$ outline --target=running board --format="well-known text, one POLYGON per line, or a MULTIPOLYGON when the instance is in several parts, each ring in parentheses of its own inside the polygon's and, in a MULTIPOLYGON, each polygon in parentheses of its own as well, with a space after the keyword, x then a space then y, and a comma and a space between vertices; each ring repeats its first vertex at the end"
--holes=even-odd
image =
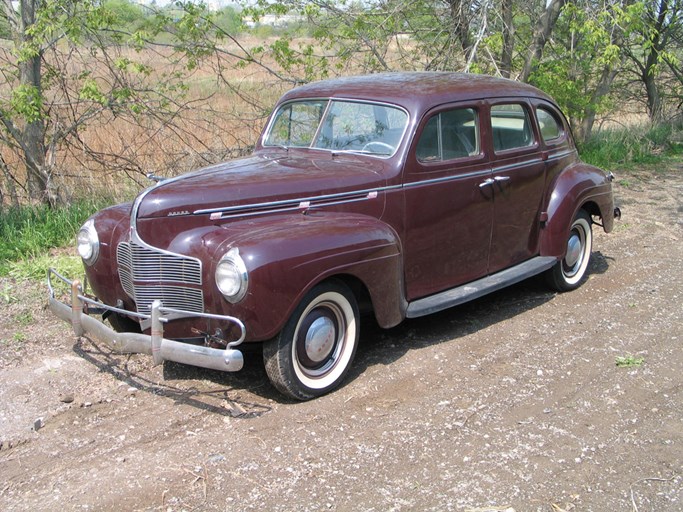
POLYGON ((557 258, 550 256, 543 257, 538 256, 500 272, 455 288, 411 302, 408 306, 406 314, 407 318, 414 318, 437 312, 475 299, 526 279, 549 269, 557 262, 557 258))

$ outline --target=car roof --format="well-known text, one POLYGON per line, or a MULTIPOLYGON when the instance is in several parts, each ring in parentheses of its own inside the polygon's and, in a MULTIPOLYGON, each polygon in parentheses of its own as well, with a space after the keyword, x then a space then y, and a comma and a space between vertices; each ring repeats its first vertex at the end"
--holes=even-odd
POLYGON ((281 101, 307 97, 312 98, 342 98, 388 102, 398 104, 414 112, 423 111, 437 105, 452 102, 501 97, 530 97, 542 99, 554 103, 550 97, 533 86, 512 80, 484 75, 449 72, 395 72, 337 78, 315 82, 294 89, 285 94, 281 101))

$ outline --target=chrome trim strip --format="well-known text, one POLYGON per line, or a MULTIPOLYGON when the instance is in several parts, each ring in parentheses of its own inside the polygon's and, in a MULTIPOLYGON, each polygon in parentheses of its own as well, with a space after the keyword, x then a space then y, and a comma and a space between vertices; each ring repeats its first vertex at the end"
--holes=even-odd
MULTIPOLYGON (((267 213, 276 213, 306 209, 316 207, 332 206, 352 202, 362 201, 372 199, 371 194, 384 192, 464 179, 511 170, 525 166, 544 162, 541 158, 535 158, 530 160, 472 172, 412 182, 396 185, 316 196, 308 196, 292 199, 213 208, 201 209, 193 211, 192 215, 200 215, 221 213, 213 220, 221 220, 239 216, 242 217, 259 215, 267 213), (238 213, 246 210, 262 210, 248 213, 238 213), (302 203, 317 203, 303 208, 302 203), (339 200, 326 203, 319 203, 329 200, 339 200), (366 196, 355 198, 351 196, 366 196)), ((153 250, 171 255, 178 256, 177 254, 154 247, 144 242, 138 235, 136 224, 138 210, 142 202, 147 195, 158 187, 181 179, 192 174, 185 174, 165 181, 147 189, 136 198, 131 214, 131 240, 153 250)), ((572 149, 550 156, 547 160, 555 160, 575 153, 577 149, 572 149)))
POLYGON ((268 213, 277 213, 329 206, 374 199, 373 194, 450 181, 454 181, 491 174, 491 168, 485 170, 407 183, 370 189, 317 196, 311 196, 294 199, 225 207, 197 210, 192 213, 196 215, 221 213, 217 216, 212 220, 221 220, 236 217, 244 217, 260 215, 268 213), (255 212, 243 213, 238 212, 255 209, 260 210, 255 212), (337 201, 323 202, 332 199, 338 199, 337 201))
POLYGON ((547 160, 549 161, 558 159, 577 153, 577 149, 569 149, 571 150, 566 150, 549 156, 547 160))
POLYGON ((137 219, 140 206, 147 195, 158 188, 163 186, 181 180, 195 173, 189 173, 170 178, 158 183, 139 194, 135 200, 131 209, 130 228, 130 234, 129 241, 134 242, 150 250, 171 256, 190 259, 195 261, 199 264, 200 270, 200 274, 203 269, 203 265, 201 259, 176 253, 153 246, 145 242, 140 236, 137 230, 137 219))
POLYGON ((515 169, 517 168, 544 162, 541 158, 535 158, 533 159, 524 161, 512 164, 502 165, 504 166, 494 167, 492 170, 493 173, 502 172, 515 169))
POLYGON ((452 181, 456 181, 469 178, 488 175, 492 173, 491 169, 484 169, 486 170, 477 171, 461 174, 448 176, 415 182, 405 183, 402 188, 411 188, 419 186, 428 185, 445 182, 452 181))
MULTIPOLYGON (((222 220, 240 217, 243 218, 267 214, 270 213, 280 213, 296 211, 304 212, 312 209, 339 205, 357 202, 367 201, 374 198, 373 197, 365 196, 359 198, 320 203, 311 203, 308 201, 301 201, 295 206, 288 206, 280 208, 274 208, 252 212, 244 213, 237 212, 235 213, 230 213, 214 212, 211 216, 211 220, 222 220)), ((399 187, 390 187, 393 188, 401 188, 399 187)))
POLYGON ((468 173, 407 183, 400 185, 395 185, 342 193, 313 196, 277 201, 197 210, 192 213, 195 215, 220 213, 225 214, 213 220, 219 220, 238 216, 242 217, 258 215, 269 213, 304 210, 311 208, 330 206, 373 199, 380 193, 436 183, 452 181, 491 174, 491 169, 468 173), (261 211, 246 213, 236 213, 246 210, 256 209, 261 211), (326 202, 323 201, 336 199, 336 201, 326 202))
MULTIPOLYGON (((348 197, 351 200, 360 200, 373 199, 372 194, 400 188, 400 185, 395 185, 362 190, 315 196, 311 196, 286 200, 274 201, 235 206, 231 206, 197 210, 192 213, 195 215, 218 213, 229 213, 249 209, 269 209, 268 212, 272 211, 279 206, 284 206, 297 205, 293 210, 299 209, 301 203, 322 201, 338 199, 343 200, 348 197), (362 196, 355 198, 353 196, 362 196)), ((256 212, 259 213, 268 213, 266 212, 256 212)), ((310 206, 318 206, 317 204, 310 206)))

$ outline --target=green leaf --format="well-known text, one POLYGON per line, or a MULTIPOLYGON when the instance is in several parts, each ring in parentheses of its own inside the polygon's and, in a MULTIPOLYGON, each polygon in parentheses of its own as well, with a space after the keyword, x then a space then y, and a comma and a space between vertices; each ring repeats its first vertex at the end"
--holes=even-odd
POLYGON ((101 91, 99 86, 95 80, 89 78, 84 81, 79 92, 79 96, 81 99, 88 100, 104 105, 108 104, 108 100, 106 96, 101 91))
POLYGON ((27 84, 21 84, 12 91, 10 103, 13 111, 27 122, 30 123, 37 121, 42 118, 42 110, 43 100, 41 92, 37 87, 27 84))

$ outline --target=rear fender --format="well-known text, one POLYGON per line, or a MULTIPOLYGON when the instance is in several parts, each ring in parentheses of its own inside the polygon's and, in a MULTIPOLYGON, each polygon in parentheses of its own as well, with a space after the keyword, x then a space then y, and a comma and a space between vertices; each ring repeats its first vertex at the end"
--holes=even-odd
POLYGON ((542 213, 543 228, 541 232, 540 255, 547 256, 563 257, 565 252, 571 224, 579 210, 583 208, 591 215, 601 217, 604 230, 609 233, 613 229, 614 217, 614 209, 611 183, 605 173, 599 168, 582 163, 578 163, 563 170, 555 179, 549 191, 547 207, 542 213))

